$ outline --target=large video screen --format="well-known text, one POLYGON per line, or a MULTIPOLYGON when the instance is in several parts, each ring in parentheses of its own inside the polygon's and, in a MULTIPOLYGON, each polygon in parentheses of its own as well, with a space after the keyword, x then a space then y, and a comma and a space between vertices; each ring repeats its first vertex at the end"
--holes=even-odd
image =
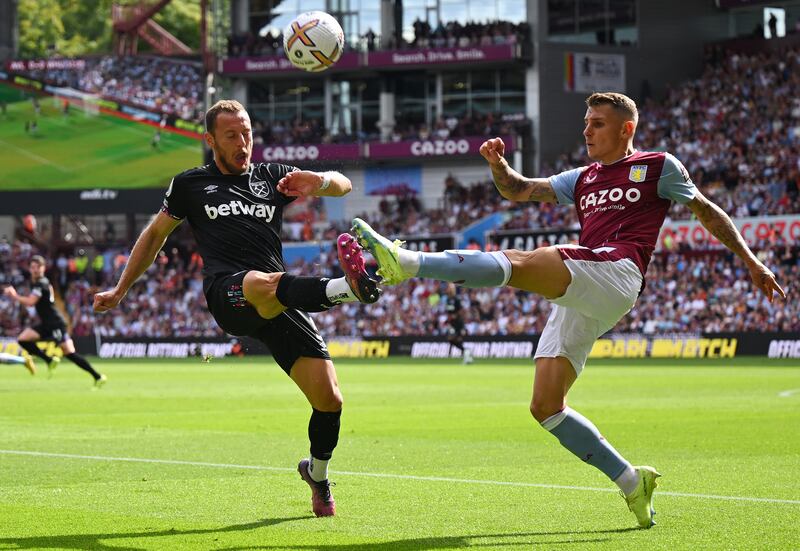
POLYGON ((121 188, 166 187, 173 176, 181 171, 202 164, 202 147, 200 138, 190 133, 181 134, 145 121, 108 113, 96 106, 83 106, 60 97, 36 94, 10 85, 0 84, 0 190, 72 189, 92 187, 121 188))

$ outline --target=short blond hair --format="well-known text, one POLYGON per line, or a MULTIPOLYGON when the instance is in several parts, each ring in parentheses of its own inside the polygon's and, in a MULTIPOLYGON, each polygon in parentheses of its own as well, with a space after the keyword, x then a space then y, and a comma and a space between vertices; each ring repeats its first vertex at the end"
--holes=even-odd
POLYGON ((591 107, 602 105, 611 105, 614 109, 628 120, 632 120, 634 123, 638 123, 638 109, 635 102, 629 97, 623 94, 614 92, 595 92, 586 99, 586 106, 591 107))
POLYGON ((214 105, 207 110, 205 116, 205 124, 207 132, 213 135, 217 118, 220 112, 235 113, 246 111, 243 105, 239 101, 226 99, 217 101, 214 105))

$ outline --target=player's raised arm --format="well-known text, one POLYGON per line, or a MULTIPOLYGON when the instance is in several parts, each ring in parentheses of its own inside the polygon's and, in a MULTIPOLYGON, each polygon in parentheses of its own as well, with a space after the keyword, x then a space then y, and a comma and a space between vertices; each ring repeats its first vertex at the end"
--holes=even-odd
POLYGON ((40 298, 40 296, 33 294, 25 296, 18 294, 16 290, 13 286, 8 286, 3 290, 3 294, 8 297, 15 300, 24 306, 28 307, 32 307, 36 305, 40 298))
POLYGON ((278 191, 289 197, 322 196, 330 196, 337 197, 345 195, 353 189, 350 179, 338 172, 334 171, 318 172, 300 170, 287 173, 278 183, 277 187, 278 191))
POLYGON ((778 293, 781 298, 786 299, 786 294, 776 281, 775 276, 766 266, 757 259, 748 246, 728 215, 719 206, 708 200, 699 190, 695 192, 695 197, 686 204, 697 217, 705 228, 724 245, 740 257, 745 262, 754 283, 765 295, 771 303, 774 298, 774 293, 778 293))
POLYGON ((491 170, 495 185, 502 196, 509 200, 519 202, 532 201, 556 203, 558 198, 549 180, 541 178, 526 178, 510 167, 504 156, 505 145, 501 138, 497 137, 486 141, 480 146, 480 153, 487 161, 491 170))
POLYGON ((144 229, 135 244, 118 283, 113 289, 96 294, 94 298, 94 311, 99 312, 104 312, 116 307, 124 297, 131 286, 154 261, 158 252, 163 246, 168 236, 181 222, 162 211, 157 214, 144 229))

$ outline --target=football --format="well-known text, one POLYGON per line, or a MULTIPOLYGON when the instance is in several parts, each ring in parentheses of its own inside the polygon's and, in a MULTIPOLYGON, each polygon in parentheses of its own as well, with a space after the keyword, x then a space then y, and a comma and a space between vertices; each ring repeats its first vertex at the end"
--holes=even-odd
POLYGON ((318 72, 330 68, 340 58, 344 44, 344 34, 341 27, 334 17, 322 11, 310 11, 301 14, 294 18, 285 28, 283 32, 283 38, 284 50, 287 57, 293 65, 305 71, 318 72))

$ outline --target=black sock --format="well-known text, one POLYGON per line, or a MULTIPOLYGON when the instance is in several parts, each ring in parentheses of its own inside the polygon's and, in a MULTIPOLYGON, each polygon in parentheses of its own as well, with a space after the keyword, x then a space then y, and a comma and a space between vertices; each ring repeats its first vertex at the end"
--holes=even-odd
POLYGON ((37 356, 45 361, 49 363, 53 359, 38 347, 35 341, 19 341, 19 345, 30 354, 37 356))
POLYGON ((83 357, 76 353, 72 353, 65 356, 79 367, 85 371, 91 374, 94 379, 97 380, 101 377, 99 373, 94 370, 87 360, 83 357))
POLYGON ((324 412, 313 409, 308 428, 308 434, 310 441, 310 452, 312 457, 322 460, 330 460, 332 453, 338 442, 340 424, 341 410, 337 412, 324 412))
POLYGON ((276 294, 278 301, 284 306, 307 312, 319 312, 324 311, 334 306, 326 294, 326 289, 329 278, 302 276, 295 276, 284 272, 278 283, 276 294))
POLYGON ((454 339, 450 340, 451 345, 459 349, 463 352, 464 351, 463 340, 459 339, 454 339))

